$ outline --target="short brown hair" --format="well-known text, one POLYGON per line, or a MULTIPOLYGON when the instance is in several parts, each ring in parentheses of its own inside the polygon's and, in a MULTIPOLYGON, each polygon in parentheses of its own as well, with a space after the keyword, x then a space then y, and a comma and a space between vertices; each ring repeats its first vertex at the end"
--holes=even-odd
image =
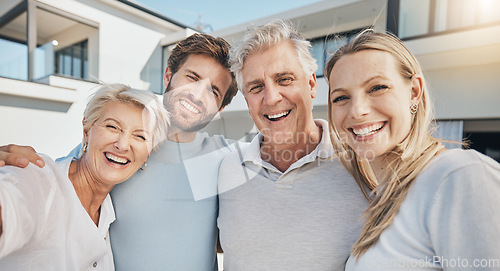
MULTIPOLYGON (((168 66, 173 75, 178 71, 180 67, 185 61, 189 55, 204 55, 210 57, 230 71, 229 56, 229 51, 230 47, 229 43, 222 38, 218 37, 218 38, 205 34, 200 34, 196 33, 179 42, 172 51, 168 60, 168 66)), ((237 92, 237 87, 234 75, 231 72, 231 83, 222 101, 221 108, 229 104, 237 92)))

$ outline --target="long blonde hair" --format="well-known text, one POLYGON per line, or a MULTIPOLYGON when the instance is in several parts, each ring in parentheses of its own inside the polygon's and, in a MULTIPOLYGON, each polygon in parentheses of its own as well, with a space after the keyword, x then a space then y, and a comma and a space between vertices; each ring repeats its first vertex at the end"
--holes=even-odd
POLYGON ((432 158, 443 148, 439 140, 430 135, 433 122, 433 115, 429 95, 423 74, 418 61, 396 36, 388 33, 378 33, 370 29, 364 31, 353 40, 339 49, 333 56, 328 63, 325 70, 325 74, 328 81, 332 70, 337 61, 344 56, 364 50, 377 50, 389 53, 395 58, 400 68, 400 73, 403 78, 410 78, 415 75, 420 75, 422 79, 422 95, 418 105, 418 111, 413 115, 410 131, 407 137, 390 152, 397 157, 388 165, 384 176, 379 180, 375 177, 368 161, 358 156, 346 143, 342 141, 332 119, 332 102, 329 96, 329 124, 331 140, 341 162, 353 176, 366 197, 370 198, 366 190, 373 190, 373 200, 365 213, 366 219, 361 235, 352 248, 352 255, 361 256, 373 245, 377 242, 381 234, 392 222, 406 196, 411 185, 417 176, 432 158))

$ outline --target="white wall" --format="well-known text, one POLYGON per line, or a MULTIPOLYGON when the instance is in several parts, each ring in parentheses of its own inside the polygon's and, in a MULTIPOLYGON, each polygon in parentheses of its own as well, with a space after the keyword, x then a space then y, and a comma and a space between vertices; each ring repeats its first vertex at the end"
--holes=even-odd
MULTIPOLYGON (((89 38, 89 68, 91 77, 107 83, 123 83, 137 89, 148 89, 153 81, 161 85, 161 40, 178 31, 185 35, 186 31, 182 28, 113 0, 39 0, 41 2, 98 24, 98 28, 82 27, 61 32, 56 35, 62 46, 81 41, 82 36, 89 38)), ((53 158, 64 156, 82 140, 82 116, 88 97, 95 89, 95 84, 79 80, 51 76, 45 79, 50 85, 0 78, 0 125, 2 129, 0 135, 0 146, 11 143, 34 146, 37 151, 47 154, 53 158)), ((0 4, 0 12, 6 6, 3 0, 0 4)))
POLYGON ((58 78, 59 82, 51 82, 63 87, 57 87, 40 84, 0 78, 0 124, 1 129, 0 138, 0 146, 11 143, 34 146, 37 151, 55 158, 65 155, 82 140, 82 127, 81 122, 88 95, 90 94, 94 84, 72 79, 58 78))

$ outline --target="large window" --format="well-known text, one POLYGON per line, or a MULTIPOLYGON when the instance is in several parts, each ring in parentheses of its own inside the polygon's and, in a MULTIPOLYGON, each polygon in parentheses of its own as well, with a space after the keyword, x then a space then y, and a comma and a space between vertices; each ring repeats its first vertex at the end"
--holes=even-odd
MULTIPOLYGON (((41 2, 32 0, 26 0, 0 15, 0 76, 15 79, 42 82, 47 82, 46 78, 50 75, 57 74, 68 76, 80 79, 89 79, 88 38, 96 33, 98 24, 41 2)), ((95 68, 97 60, 95 56, 92 60, 95 68)))
POLYGON ((55 73, 62 75, 69 76, 81 79, 88 79, 88 59, 87 55, 88 41, 86 40, 81 42, 77 43, 55 52, 55 73))
MULTIPOLYGON (((471 27, 478 27, 495 23, 500 23, 500 1, 496 0, 396 0, 390 1, 392 6, 398 7, 393 12, 398 12, 397 17, 397 33, 400 38, 407 38, 461 29, 465 29, 471 27)), ((392 20, 393 16, 389 14, 388 19, 392 20)))
POLYGON ((318 65, 318 69, 315 76, 319 77, 324 76, 324 70, 326 65, 328 61, 331 57, 339 48, 347 43, 357 35, 362 29, 357 29, 355 30, 341 33, 324 37, 318 38, 311 40, 312 49, 311 54, 316 60, 318 65))

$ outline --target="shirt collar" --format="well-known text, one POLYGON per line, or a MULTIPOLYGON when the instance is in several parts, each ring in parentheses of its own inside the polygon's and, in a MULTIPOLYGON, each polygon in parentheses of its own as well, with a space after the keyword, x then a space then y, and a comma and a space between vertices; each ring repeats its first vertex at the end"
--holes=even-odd
MULTIPOLYGON (((320 119, 314 119, 315 123, 322 128, 322 135, 320 143, 316 147, 312 152, 305 156, 300 159, 290 166, 290 167, 287 171, 297 167, 299 167, 318 158, 326 159, 334 155, 334 151, 330 139, 329 126, 327 121, 320 119)), ((247 162, 251 162, 257 165, 266 167, 267 168, 274 167, 268 163, 262 160, 261 156, 260 147, 261 143, 263 139, 263 135, 259 132, 252 140, 246 150, 243 154, 243 163, 247 162)))

